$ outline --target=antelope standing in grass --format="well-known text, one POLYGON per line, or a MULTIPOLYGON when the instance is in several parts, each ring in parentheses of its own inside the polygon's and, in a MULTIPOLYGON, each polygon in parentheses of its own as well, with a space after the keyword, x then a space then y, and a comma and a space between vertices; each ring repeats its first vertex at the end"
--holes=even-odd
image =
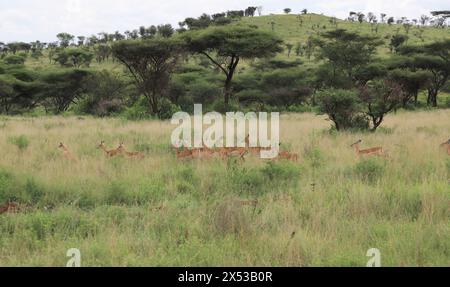
POLYGON ((362 140, 358 140, 358 141, 351 145, 351 147, 355 149, 356 152, 359 157, 366 156, 385 156, 383 152, 383 148, 381 147, 376 147, 368 149, 361 150, 360 147, 361 142, 362 144, 362 140))
POLYGON ((64 157, 68 160, 72 161, 73 162, 78 162, 78 161, 73 155, 67 147, 68 146, 64 145, 61 141, 58 148, 62 150, 63 152, 64 157))
POLYGON ((125 143, 121 143, 117 149, 121 154, 126 156, 130 158, 139 159, 144 159, 145 157, 144 153, 140 152, 130 152, 125 149, 124 144, 125 143))
POLYGON ((283 159, 292 161, 296 162, 298 161, 299 155, 295 153, 293 153, 286 151, 280 151, 278 156, 277 158, 278 160, 283 159))
MULTIPOLYGON (((298 162, 299 156, 297 153, 293 153, 288 151, 282 151, 281 148, 281 144, 282 146, 281 142, 279 145, 279 149, 278 156, 272 160, 275 160, 273 161, 280 160, 287 160, 295 162, 298 162)), ((270 151, 270 148, 269 149, 270 151)))
POLYGON ((233 156, 237 156, 243 161, 245 161, 245 154, 246 156, 249 152, 250 151, 246 148, 221 148, 219 151, 219 153, 223 160, 224 159, 229 158, 233 156))
POLYGON ((238 201, 238 203, 242 206, 257 206, 259 202, 258 200, 245 200, 243 201, 238 201))
POLYGON ((109 150, 107 149, 104 141, 102 141, 98 147, 98 148, 103 150, 104 151, 106 156, 111 158, 115 156, 122 155, 121 151, 117 149, 111 150, 109 150))
POLYGON ((193 157, 193 151, 188 149, 176 149, 176 155, 178 159, 182 159, 191 157, 192 159, 193 157))
POLYGON ((19 209, 19 208, 18 204, 14 203, 8 203, 1 206, 0 207, 0 216, 1 214, 10 213, 17 213, 19 209))
POLYGON ((448 141, 441 144, 440 147, 442 147, 442 148, 446 149, 448 155, 450 155, 450 138, 448 141))

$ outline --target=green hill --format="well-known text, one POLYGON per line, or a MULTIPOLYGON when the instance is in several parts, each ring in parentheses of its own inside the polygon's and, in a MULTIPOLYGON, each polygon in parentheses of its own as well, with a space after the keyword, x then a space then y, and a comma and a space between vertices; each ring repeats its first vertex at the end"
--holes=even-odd
POLYGON ((407 44, 413 44, 428 43, 450 37, 449 29, 445 29, 433 27, 411 26, 408 32, 404 25, 398 24, 389 25, 380 23, 375 25, 365 22, 361 23, 342 20, 322 15, 314 14, 307 14, 305 15, 275 15, 256 17, 245 17, 236 24, 243 24, 254 25, 263 30, 268 31, 273 31, 283 39, 287 43, 295 44, 300 43, 305 43, 310 36, 317 36, 321 33, 338 28, 345 29, 350 31, 373 35, 377 36, 384 40, 385 44, 381 51, 381 55, 388 53, 389 51, 388 45, 392 36, 396 34, 401 34, 409 36, 407 44), (378 32, 375 31, 378 26, 378 32))
MULTIPOLYGON (((319 36, 323 32, 339 28, 364 34, 368 34, 377 36, 384 40, 385 44, 380 50, 380 56, 389 55, 389 43, 392 36, 396 34, 402 34, 408 36, 407 44, 413 44, 428 43, 446 38, 450 38, 449 30, 433 27, 411 26, 408 32, 404 25, 398 24, 389 25, 380 23, 375 25, 365 22, 361 23, 342 20, 327 16, 315 14, 297 15, 274 15, 255 17, 243 17, 231 25, 250 25, 266 31, 272 31, 284 40, 286 44, 292 44, 294 47, 289 58, 286 51, 277 57, 286 60, 294 60, 297 58, 294 50, 296 44, 305 44, 309 37, 319 36)), ((38 59, 29 59, 26 65, 36 68, 44 68, 48 63, 48 59, 45 57, 38 59)), ((107 61, 99 64, 93 63, 92 67, 96 69, 113 69, 118 67, 118 65, 107 61)), ((312 64, 315 63, 313 58, 312 64)))

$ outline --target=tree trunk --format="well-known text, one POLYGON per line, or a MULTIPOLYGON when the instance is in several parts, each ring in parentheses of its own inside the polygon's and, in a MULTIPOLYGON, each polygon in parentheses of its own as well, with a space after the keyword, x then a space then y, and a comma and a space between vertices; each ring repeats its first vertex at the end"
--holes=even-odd
POLYGON ((227 76, 227 77, 224 88, 224 102, 226 107, 228 108, 230 99, 232 95, 232 76, 227 76))
POLYGON ((372 118, 373 128, 370 130, 373 132, 375 132, 381 124, 383 122, 384 116, 380 116, 380 117, 373 116, 372 118))
POLYGON ((427 103, 428 105, 433 107, 437 107, 437 93, 439 93, 435 90, 437 89, 432 88, 428 89, 428 96, 427 103))

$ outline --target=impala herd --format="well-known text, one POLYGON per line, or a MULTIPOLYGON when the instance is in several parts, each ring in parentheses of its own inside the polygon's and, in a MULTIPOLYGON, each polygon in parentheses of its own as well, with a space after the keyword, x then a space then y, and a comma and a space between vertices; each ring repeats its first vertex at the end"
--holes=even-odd
MULTIPOLYGON (((174 148, 177 159, 203 159, 217 157, 224 159, 227 159, 231 157, 236 157, 244 161, 246 155, 259 155, 261 151, 270 150, 270 148, 254 147, 249 147, 249 138, 247 135, 246 142, 246 147, 235 147, 231 148, 227 147, 214 149, 206 147, 189 149, 185 148, 174 148)), ((102 150, 107 158, 120 157, 118 156, 125 157, 132 159, 145 159, 145 154, 141 152, 131 152, 126 149, 123 142, 115 149, 108 150, 103 140, 97 147, 102 150)), ((350 146, 355 150, 355 151, 358 158, 369 156, 388 157, 382 147, 375 147, 362 150, 360 146, 363 141, 361 139, 350 146)), ((283 150, 281 150, 275 160, 287 160, 296 162, 300 159, 298 154, 283 150)), ((74 162, 78 162, 78 160, 62 141, 59 145, 59 149, 61 149, 64 157, 68 160, 74 162)), ((450 138, 449 140, 441 144, 440 147, 443 148, 450 156, 450 138)))
MULTIPOLYGON (((175 149, 176 155, 178 159, 182 159, 189 158, 193 159, 210 158, 216 156, 220 157, 224 159, 236 156, 242 160, 245 160, 245 156, 248 154, 258 155, 264 148, 254 148, 250 147, 240 148, 222 148, 212 149, 204 147, 205 148, 187 149, 175 149)), ((144 159, 145 157, 144 153, 140 152, 131 152, 126 149, 123 142, 115 149, 108 150, 103 140, 97 147, 105 152, 106 157, 111 158, 118 156, 124 156, 133 159, 144 159)), ((359 140, 350 146, 354 149, 358 158, 365 156, 374 156, 385 157, 387 156, 381 147, 375 147, 367 149, 361 149, 360 146, 363 140, 359 140)), ((10 202, 0 206, 0 214, 15 213, 19 212, 21 208, 17 203, 10 202)), ((66 145, 61 142, 58 147, 62 152, 64 157, 69 161, 78 162, 78 160, 68 148, 66 145)), ((283 159, 298 162, 299 155, 288 151, 280 151, 277 159, 283 159)), ((450 155, 450 138, 449 140, 441 144, 440 147, 445 150, 448 155, 450 155)), ((240 205, 247 205, 256 206, 259 201, 241 201, 240 205)), ((248 137, 247 136, 246 141, 248 146, 248 137)))

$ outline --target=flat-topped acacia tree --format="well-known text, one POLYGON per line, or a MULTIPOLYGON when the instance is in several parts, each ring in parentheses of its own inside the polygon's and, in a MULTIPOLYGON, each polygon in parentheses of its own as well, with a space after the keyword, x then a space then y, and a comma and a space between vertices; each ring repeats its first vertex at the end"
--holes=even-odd
POLYGON ((112 52, 115 58, 125 65, 134 78, 138 88, 147 99, 150 109, 153 114, 158 114, 160 111, 160 103, 168 86, 170 80, 170 76, 174 69, 183 51, 182 43, 178 40, 171 38, 161 38, 163 37, 144 40, 131 40, 119 41, 112 46, 112 52))
POLYGON ((232 93, 232 81, 238 65, 241 59, 251 59, 272 57, 283 50, 282 45, 282 40, 277 37, 272 33, 266 32, 253 28, 238 26, 227 26, 225 27, 213 27, 203 30, 188 32, 184 33, 182 36, 188 48, 191 52, 201 54, 205 56, 224 73, 226 77, 224 85, 224 104, 228 106, 232 93))

